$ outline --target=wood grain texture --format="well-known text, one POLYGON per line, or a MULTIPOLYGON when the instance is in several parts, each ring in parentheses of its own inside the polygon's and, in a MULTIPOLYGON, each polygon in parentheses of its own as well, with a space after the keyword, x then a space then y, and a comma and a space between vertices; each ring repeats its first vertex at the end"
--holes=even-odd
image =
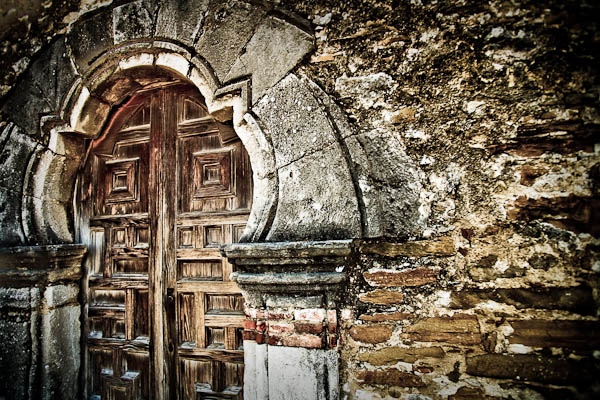
POLYGON ((219 251, 219 245, 239 241, 247 220, 252 200, 252 173, 248 155, 232 127, 211 118, 197 89, 181 84, 175 84, 140 91, 117 109, 99 138, 92 140, 79 181, 81 239, 91 247, 84 287, 87 300, 84 333, 87 338, 84 361, 86 396, 100 395, 104 398, 148 399, 196 398, 198 385, 210 385, 210 392, 218 394, 226 388, 243 386, 243 356, 240 333, 244 319, 242 298, 238 286, 228 279, 235 267, 223 259, 219 251))

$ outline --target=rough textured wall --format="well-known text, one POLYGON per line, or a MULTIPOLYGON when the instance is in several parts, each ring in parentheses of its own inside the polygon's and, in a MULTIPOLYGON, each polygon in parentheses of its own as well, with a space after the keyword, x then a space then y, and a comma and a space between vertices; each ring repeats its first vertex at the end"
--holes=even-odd
POLYGON ((386 206, 398 216, 387 223, 404 225, 410 237, 449 236, 457 249, 442 257, 431 254, 377 250, 381 255, 362 255, 352 289, 352 317, 346 311, 346 336, 342 357, 345 362, 345 392, 356 398, 402 397, 411 398, 571 398, 575 386, 582 392, 593 392, 597 371, 600 334, 598 322, 598 177, 599 85, 597 63, 600 35, 595 18, 598 5, 591 2, 399 2, 286 2, 290 8, 316 23, 317 51, 301 70, 339 100, 360 135, 359 140, 367 150, 386 206), (419 209, 408 210, 401 205, 417 195, 419 209))
MULTIPOLYGON (((364 149, 370 165, 370 183, 362 188, 363 192, 378 191, 386 216, 382 234, 403 239, 451 238, 438 250, 401 250, 376 244, 362 254, 350 282, 347 310, 343 312, 345 341, 341 343, 343 391, 351 398, 510 398, 573 397, 572 391, 593 392, 598 360, 598 275, 600 268, 598 232, 599 128, 599 88, 597 63, 600 35, 595 18, 599 11, 594 2, 501 2, 281 1, 281 5, 312 21, 317 37, 317 50, 295 70, 313 80, 339 102, 355 129, 356 144, 364 149)), ((16 73, 3 84, 10 86, 29 59, 13 58, 11 67, 16 73)), ((44 43, 50 35, 34 34, 27 43, 44 43)), ((22 46, 17 36, 7 39, 10 46, 22 46)), ((24 55, 33 54, 39 47, 27 44, 24 55)))

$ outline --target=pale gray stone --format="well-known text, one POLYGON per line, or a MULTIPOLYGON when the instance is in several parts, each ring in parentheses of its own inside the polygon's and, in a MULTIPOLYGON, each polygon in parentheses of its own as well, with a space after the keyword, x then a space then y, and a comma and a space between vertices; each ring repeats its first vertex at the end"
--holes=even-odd
MULTIPOLYGON (((308 87, 296 75, 290 74, 275 86, 269 90, 253 110, 259 118, 272 140, 275 154, 277 168, 285 166, 307 155, 315 153, 336 142, 335 133, 326 113, 317 101, 308 87)), ((334 158, 334 163, 338 160, 334 158)))
POLYGON ((0 307, 7 307, 27 310, 31 308, 31 297, 29 288, 6 288, 0 287, 0 307))
POLYGON ((79 287, 75 285, 56 285, 47 287, 44 293, 44 297, 47 307, 51 308, 55 308, 70 303, 76 302, 79 291, 79 287))
POLYGON ((10 94, 1 111, 8 114, 14 122, 24 130, 26 134, 35 137, 41 137, 40 124, 40 116, 47 114, 57 113, 64 96, 77 78, 76 72, 73 67, 69 58, 64 38, 60 38, 38 54, 18 84, 10 94))
POLYGON ((266 306, 270 308, 282 308, 286 307, 303 308, 319 308, 323 306, 323 296, 305 296, 301 295, 297 296, 275 295, 266 295, 266 306))
POLYGON ((303 400, 324 399, 336 400, 339 396, 337 388, 339 384, 337 360, 338 356, 336 352, 331 350, 310 349, 290 347, 269 346, 268 359, 269 399, 303 400))
POLYGON ((50 310, 42 316, 41 346, 43 363, 41 376, 43 399, 75 399, 78 391, 78 374, 80 362, 80 307, 76 305, 62 307, 50 310))
POLYGON ((193 46, 194 42, 201 28, 205 13, 208 9, 209 0, 179 0, 177 1, 165 1, 159 9, 155 36, 168 38, 177 40, 188 46, 193 46))
POLYGON ((338 147, 334 144, 319 152, 306 156, 279 170, 279 197, 277 211, 267 241, 338 239, 356 238, 361 236, 360 212, 348 168, 338 147))
POLYGON ((86 18, 80 19, 72 25, 68 34, 68 44, 75 63, 81 73, 84 73, 89 67, 93 60, 113 45, 114 41, 112 28, 113 18, 112 10, 106 9, 98 13, 95 13, 86 18))
POLYGON ((214 0, 210 2, 208 14, 202 28, 202 34, 196 43, 195 47, 200 56, 207 60, 219 80, 223 82, 228 72, 239 57, 252 35, 257 26, 267 13, 264 8, 240 1, 220 1, 214 0))
POLYGON ((9 245, 22 244, 24 241, 24 234, 22 228, 20 219, 21 209, 21 195, 20 191, 9 190, 0 186, 0 242, 4 245, 9 245))
POLYGON ((29 159, 35 148, 37 143, 28 136, 23 134, 22 130, 13 124, 9 124, 6 128, 3 134, 4 141, 0 140, 0 186, 12 190, 17 191, 22 190, 24 177, 29 159))
POLYGON ((113 9, 112 22, 113 30, 114 44, 119 44, 133 39, 150 38, 153 33, 153 19, 142 1, 140 0, 134 2, 122 5, 113 9))
MULTIPOLYGON (((29 369, 28 364, 31 358, 30 341, 31 343, 28 315, 24 314, 14 314, 4 317, 0 317, 0 398, 13 399, 28 399, 28 388, 25 384, 29 375, 29 369)), ((2 304, 0 299, 0 310, 1 312, 2 304)))
POLYGON ((252 104, 256 103, 262 95, 288 73, 308 53, 313 49, 313 43, 312 36, 298 28, 278 18, 270 16, 265 18, 248 43, 244 52, 237 60, 225 78, 225 82, 250 75, 252 76, 252 104))

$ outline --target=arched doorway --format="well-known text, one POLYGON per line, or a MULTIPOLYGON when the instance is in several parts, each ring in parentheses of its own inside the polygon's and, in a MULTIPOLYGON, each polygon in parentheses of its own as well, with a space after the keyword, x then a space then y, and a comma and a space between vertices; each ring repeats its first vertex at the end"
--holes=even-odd
POLYGON ((245 227, 252 203, 252 174, 248 155, 232 126, 215 120, 207 111, 203 98, 196 88, 178 80, 170 80, 149 85, 137 91, 115 111, 99 137, 90 143, 79 183, 81 230, 90 230, 80 237, 89 237, 90 261, 83 288, 88 307, 84 324, 86 391, 88 397, 99 396, 103 399, 174 398, 242 398, 243 372, 242 324, 244 319, 242 297, 237 286, 228 279, 233 267, 219 253, 219 245, 238 241, 245 227))

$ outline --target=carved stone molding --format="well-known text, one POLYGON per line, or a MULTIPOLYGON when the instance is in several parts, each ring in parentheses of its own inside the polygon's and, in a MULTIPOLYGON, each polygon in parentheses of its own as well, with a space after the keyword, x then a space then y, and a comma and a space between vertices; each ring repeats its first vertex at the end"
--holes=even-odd
POLYGON ((3 286, 8 286, 12 287, 24 285, 31 286, 42 286, 61 281, 67 281, 76 282, 81 276, 81 267, 83 258, 86 252, 86 246, 79 244, 64 244, 62 245, 30 246, 24 246, 5 248, 0 248, 0 280, 3 286))
MULTIPOLYGON (((227 257, 229 262, 236 266, 236 272, 231 275, 231 279, 237 283, 246 295, 248 307, 265 307, 268 303, 273 305, 273 298, 278 296, 286 299, 289 295, 302 296, 323 296, 323 307, 335 307, 336 297, 346 280, 344 265, 350 261, 352 253, 352 240, 334 240, 328 241, 286 242, 276 243, 239 243, 227 245, 222 248, 222 254, 227 257)), ((295 304, 285 304, 293 307, 295 304)))

